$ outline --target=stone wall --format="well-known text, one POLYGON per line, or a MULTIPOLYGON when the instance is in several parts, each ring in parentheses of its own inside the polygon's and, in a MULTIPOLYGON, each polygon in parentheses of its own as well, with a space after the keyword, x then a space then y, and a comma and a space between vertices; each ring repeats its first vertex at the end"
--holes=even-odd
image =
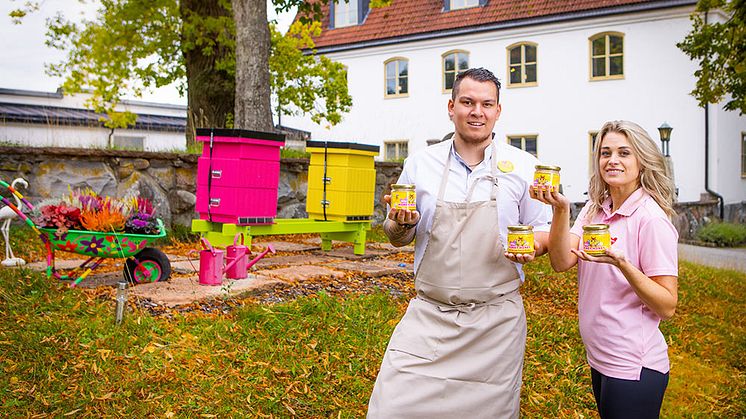
MULTIPOLYGON (((29 182, 29 188, 21 191, 33 205, 44 199, 60 197, 68 192, 68 188, 89 188, 101 195, 121 197, 133 192, 152 200, 159 216, 168 225, 175 223, 188 226, 197 215, 194 211, 196 200, 196 172, 198 155, 117 150, 56 148, 49 149, 0 146, 0 179, 9 183, 20 176, 29 182)), ((278 218, 306 218, 305 203, 308 180, 307 175, 309 162, 305 159, 282 159, 278 198, 278 218)), ((377 162, 374 219, 377 223, 383 220, 385 211, 381 198, 383 190, 396 181, 401 171, 401 163, 377 162)), ((2 195, 7 197, 7 191, 0 191, 2 195)))
MULTIPOLYGON (((195 217, 197 155, 114 150, 88 149, 0 147, 0 179, 9 182, 18 177, 24 177, 30 184, 29 189, 23 192, 33 204, 50 197, 57 198, 67 193, 68 187, 77 188, 89 187, 101 195, 120 196, 135 192, 152 200, 159 216, 169 225, 173 223, 189 226, 191 219, 195 217)), ((278 197, 278 218, 306 218, 305 205, 308 182, 308 159, 282 159, 278 197)), ((717 200, 675 204, 678 216, 673 220, 682 240, 694 239, 699 227, 718 218, 717 200)), ((386 217, 382 197, 396 181, 401 171, 401 163, 375 162, 377 172, 375 194, 374 222, 379 223, 386 217)), ((746 202, 726 205, 724 219, 729 222, 746 223, 746 202)), ((582 207, 583 203, 575 203, 572 209, 573 220, 582 207)))

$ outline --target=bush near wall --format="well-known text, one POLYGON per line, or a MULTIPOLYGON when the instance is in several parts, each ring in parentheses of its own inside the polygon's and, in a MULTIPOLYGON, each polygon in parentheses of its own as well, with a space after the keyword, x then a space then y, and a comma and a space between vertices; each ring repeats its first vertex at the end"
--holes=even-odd
POLYGON ((708 243, 712 243, 718 246, 725 247, 729 247, 742 245, 746 245, 746 225, 742 224, 722 223, 716 223, 718 222, 708 224, 701 228, 697 234, 698 239, 708 243))

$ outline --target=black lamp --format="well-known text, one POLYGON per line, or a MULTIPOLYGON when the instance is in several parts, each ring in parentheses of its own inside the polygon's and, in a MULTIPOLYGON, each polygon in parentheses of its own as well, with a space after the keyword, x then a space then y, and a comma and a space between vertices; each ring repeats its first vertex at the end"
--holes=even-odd
POLYGON ((671 135, 672 127, 665 122, 657 129, 659 130, 660 138, 662 146, 661 150, 666 157, 669 157, 669 143, 671 135))

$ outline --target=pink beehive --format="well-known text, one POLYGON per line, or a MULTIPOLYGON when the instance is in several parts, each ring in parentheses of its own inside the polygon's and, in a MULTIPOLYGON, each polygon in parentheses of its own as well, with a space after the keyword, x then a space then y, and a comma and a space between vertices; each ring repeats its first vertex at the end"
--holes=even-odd
POLYGON ((276 216, 280 163, 280 147, 284 145, 284 135, 244 130, 222 129, 197 129, 196 140, 204 143, 202 156, 198 159, 197 180, 197 196, 196 209, 201 219, 216 222, 243 225, 271 224, 276 216))

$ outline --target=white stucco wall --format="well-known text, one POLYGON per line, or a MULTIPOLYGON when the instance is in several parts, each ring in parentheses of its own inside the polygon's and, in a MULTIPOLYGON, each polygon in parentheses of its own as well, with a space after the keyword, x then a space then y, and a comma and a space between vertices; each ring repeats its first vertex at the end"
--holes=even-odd
MULTIPOLYGON (((441 92, 441 55, 454 48, 470 52, 470 66, 490 68, 503 82, 501 97, 503 111, 495 129, 497 137, 505 142, 507 135, 538 135, 538 155, 543 162, 561 166, 564 191, 572 201, 586 200, 589 153, 589 132, 598 130, 606 120, 625 119, 640 123, 658 143, 657 127, 665 121, 674 128, 670 147, 681 202, 696 201, 704 191, 704 111, 689 94, 695 83, 693 74, 697 67, 675 46, 691 30, 688 7, 537 26, 328 54, 330 58, 347 66, 349 87, 353 98, 353 108, 339 125, 329 128, 312 123, 310 118, 283 116, 283 124, 312 132, 313 140, 351 141, 379 145, 388 140, 409 140, 409 155, 426 146, 426 140, 438 138, 453 130, 445 109, 450 95, 441 92), (608 31, 624 33, 624 80, 589 81, 589 36, 608 31), (506 47, 520 41, 536 42, 538 59, 538 87, 507 88, 506 47), (409 96, 405 98, 384 99, 384 61, 396 56, 409 59, 409 96)), ((726 202, 746 201, 746 189, 738 171, 725 168, 725 162, 711 174, 710 187, 726 196, 726 202)), ((740 147, 740 136, 727 134, 711 149, 712 161, 727 159, 730 165, 740 147)), ((713 130, 733 132, 746 130, 746 118, 731 112, 710 120, 711 136, 713 130)))

